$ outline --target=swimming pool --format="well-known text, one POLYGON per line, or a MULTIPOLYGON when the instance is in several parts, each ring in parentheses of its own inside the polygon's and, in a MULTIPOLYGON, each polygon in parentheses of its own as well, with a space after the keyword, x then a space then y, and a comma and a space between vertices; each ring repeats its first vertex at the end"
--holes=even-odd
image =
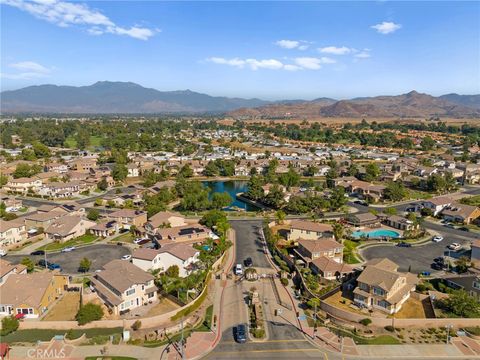
POLYGON ((382 238, 399 238, 400 234, 397 232, 392 230, 382 229, 376 229, 378 230, 366 231, 356 231, 352 233, 352 237, 357 238, 365 237, 373 239, 382 238))

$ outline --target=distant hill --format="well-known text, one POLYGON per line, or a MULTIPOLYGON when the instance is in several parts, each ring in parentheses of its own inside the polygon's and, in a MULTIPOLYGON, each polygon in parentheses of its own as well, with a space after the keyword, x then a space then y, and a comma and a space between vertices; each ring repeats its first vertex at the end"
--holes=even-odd
POLYGON ((160 91, 150 88, 146 88, 131 82, 116 82, 102 81, 89 86, 76 87, 72 86, 42 85, 28 87, 12 91, 5 91, 1 93, 1 108, 3 113, 33 112, 44 113, 163 113, 180 112, 191 113, 214 112, 225 112, 244 107, 256 107, 269 103, 259 99, 250 99, 219 97, 215 97, 187 90, 181 91, 160 91))
POLYGON ((444 116, 464 118, 471 117, 480 117, 480 95, 461 95, 451 94, 437 97, 412 91, 408 93, 395 96, 388 96, 366 97, 337 101, 328 98, 324 98, 292 104, 270 104, 252 109, 239 109, 229 113, 234 117, 262 117, 266 118, 283 117, 351 117, 355 118, 362 117, 419 117, 444 116))
POLYGON ((478 95, 458 95, 460 94, 450 93, 452 94, 448 94, 440 96, 439 98, 455 103, 459 105, 463 105, 469 107, 477 109, 480 109, 480 94, 478 95))

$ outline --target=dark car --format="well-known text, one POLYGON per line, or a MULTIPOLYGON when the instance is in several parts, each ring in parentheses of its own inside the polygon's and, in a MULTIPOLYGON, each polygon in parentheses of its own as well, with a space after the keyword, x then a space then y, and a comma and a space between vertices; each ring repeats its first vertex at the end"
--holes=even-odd
POLYGON ((436 262, 435 262, 431 264, 431 268, 435 270, 439 270, 439 271, 443 270, 447 270, 447 265, 442 263, 436 262))
POLYGON ((437 263, 443 264, 445 260, 444 257, 436 257, 435 259, 434 257, 434 262, 437 263))
POLYGON ((62 269, 60 265, 55 263, 49 263, 47 266, 49 270, 58 270, 62 271, 62 269))
POLYGON ((247 341, 246 332, 246 326, 243 324, 239 324, 236 329, 235 338, 238 343, 244 343, 247 341))
POLYGON ((462 227, 458 228, 458 230, 468 232, 470 231, 468 227, 462 227))
POLYGON ((360 200, 356 200, 357 201, 353 201, 355 202, 353 203, 364 206, 368 206, 368 203, 364 201, 360 200))
POLYGON ((29 254, 34 256, 37 255, 45 255, 45 251, 43 250, 35 250, 37 251, 33 251, 33 252, 29 254))
POLYGON ((245 259, 244 263, 246 267, 252 267, 253 265, 253 261, 251 257, 249 257, 245 259))
POLYGON ((410 243, 402 242, 400 242, 395 246, 408 248, 412 246, 410 243))

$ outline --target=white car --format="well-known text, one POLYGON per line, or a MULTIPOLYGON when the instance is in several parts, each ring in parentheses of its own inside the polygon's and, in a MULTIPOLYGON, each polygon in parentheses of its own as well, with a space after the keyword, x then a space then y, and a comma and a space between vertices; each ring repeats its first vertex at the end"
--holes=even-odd
POLYGON ((443 239, 443 237, 439 235, 437 235, 433 237, 432 240, 433 242, 437 242, 437 243, 442 241, 443 239))
POLYGON ((6 256, 7 255, 7 251, 3 249, 0 249, 0 257, 6 256))
POLYGON ((134 241, 135 244, 139 244, 140 242, 144 240, 145 239, 140 238, 136 238, 134 241))
POLYGON ((120 259, 125 260, 130 260, 132 256, 129 254, 122 256, 122 258, 120 259))
POLYGON ((243 266, 240 264, 236 264, 235 269, 234 267, 234 271, 235 275, 243 275, 243 266))
POLYGON ((451 250, 457 251, 457 250, 461 249, 461 245, 458 243, 453 243, 449 245, 448 244, 448 248, 451 250))
POLYGON ((61 250, 61 252, 70 252, 75 250, 76 248, 73 246, 69 247, 67 247, 61 250))

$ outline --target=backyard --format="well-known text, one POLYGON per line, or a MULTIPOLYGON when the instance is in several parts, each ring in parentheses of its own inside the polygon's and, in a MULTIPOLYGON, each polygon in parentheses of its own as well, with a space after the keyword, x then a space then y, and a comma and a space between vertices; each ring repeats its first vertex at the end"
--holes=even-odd
POLYGON ((63 249, 67 247, 83 245, 89 244, 95 242, 98 238, 97 236, 90 234, 86 234, 79 237, 69 240, 65 242, 53 242, 43 246, 39 248, 39 250, 54 251, 58 251, 63 249))
POLYGON ((80 301, 80 292, 67 292, 48 312, 42 320, 47 321, 66 321, 75 320, 75 316, 78 312, 80 301))

